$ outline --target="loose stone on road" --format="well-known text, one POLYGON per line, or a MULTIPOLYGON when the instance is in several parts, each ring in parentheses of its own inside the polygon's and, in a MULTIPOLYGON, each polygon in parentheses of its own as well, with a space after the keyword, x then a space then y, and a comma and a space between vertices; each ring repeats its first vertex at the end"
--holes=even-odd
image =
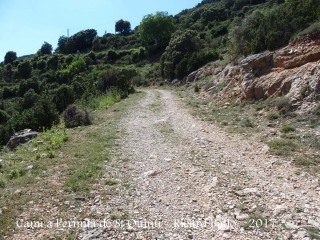
MULTIPOLYGON (((319 230, 320 222, 319 180, 306 173, 297 176, 295 167, 277 157, 269 155, 265 145, 238 135, 228 135, 220 128, 194 118, 179 99, 168 90, 144 89, 145 97, 127 115, 119 124, 120 139, 114 152, 113 162, 118 165, 117 169, 122 171, 119 178, 122 183, 117 194, 111 197, 107 203, 91 208, 101 212, 110 222, 110 226, 101 231, 84 228, 79 234, 79 239, 244 239, 311 239, 305 228, 310 227, 319 230)), ((111 173, 107 165, 106 175, 111 173)))

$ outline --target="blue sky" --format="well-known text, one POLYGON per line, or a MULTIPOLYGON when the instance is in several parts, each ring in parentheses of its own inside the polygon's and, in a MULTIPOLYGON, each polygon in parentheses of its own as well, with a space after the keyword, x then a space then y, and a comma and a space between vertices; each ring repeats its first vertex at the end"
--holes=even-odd
POLYGON ((97 30, 99 36, 103 35, 105 31, 114 33, 114 25, 117 20, 122 19, 130 21, 133 28, 139 24, 145 15, 159 11, 166 11, 170 14, 174 15, 184 9, 193 7, 202 0, 90 0, 0 0, 0 62, 2 61, 6 52, 11 50, 17 52, 18 56, 35 53, 40 48, 44 41, 50 42, 55 49, 59 36, 66 35, 69 28, 71 35, 81 30, 92 28, 97 30))

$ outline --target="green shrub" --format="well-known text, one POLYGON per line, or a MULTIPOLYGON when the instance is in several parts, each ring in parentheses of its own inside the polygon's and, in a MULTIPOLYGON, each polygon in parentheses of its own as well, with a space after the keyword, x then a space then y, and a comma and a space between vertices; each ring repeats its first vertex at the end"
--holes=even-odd
POLYGON ((32 89, 30 89, 24 94, 23 99, 22 106, 24 109, 28 109, 34 106, 34 105, 38 100, 40 97, 40 95, 36 94, 34 90, 32 89))
POLYGON ((38 69, 43 71, 43 69, 44 71, 47 65, 46 61, 43 59, 39 60, 37 63, 37 67, 38 69))
POLYGON ((296 35, 294 38, 299 38, 299 37, 314 33, 320 32, 320 22, 316 22, 312 24, 305 29, 300 32, 297 34, 296 35))
POLYGON ((87 67, 85 66, 87 66, 85 61, 81 58, 79 59, 74 61, 70 64, 68 68, 71 78, 77 75, 82 72, 86 71, 87 67))
POLYGON ((119 182, 113 179, 107 179, 106 181, 105 179, 105 184, 111 186, 119 184, 117 183, 119 182))
POLYGON ((120 96, 122 97, 126 97, 130 92, 132 88, 133 80, 134 77, 138 76, 138 74, 137 70, 133 67, 119 67, 121 68, 113 69, 109 69, 104 72, 100 73, 99 77, 98 78, 97 89, 102 93, 104 93, 111 88, 118 88, 118 89, 122 95, 120 96))
POLYGON ((61 148, 63 145, 68 139, 68 137, 66 132, 65 125, 62 123, 58 125, 54 125, 49 129, 48 129, 41 133, 39 137, 34 141, 32 142, 34 146, 41 149, 44 145, 45 146, 45 150, 52 151, 61 148), (43 142, 39 144, 39 142, 43 142))
POLYGON ((48 60, 47 63, 47 67, 51 69, 52 70, 57 70, 59 65, 59 59, 57 55, 53 55, 55 56, 51 56, 48 60))
POLYGON ((92 97, 88 100, 87 105, 90 108, 95 110, 98 109, 105 109, 117 102, 119 102, 121 99, 122 94, 120 90, 116 88, 111 88, 105 93, 107 94, 96 96, 98 97, 92 97))
POLYGON ((280 128, 280 132, 285 133, 294 132, 296 130, 295 127, 294 127, 290 125, 282 125, 281 130, 280 128))
POLYGON ((317 116, 320 116, 320 106, 318 106, 313 110, 313 114, 317 116))
POLYGON ((8 179, 12 180, 18 178, 19 177, 19 173, 17 169, 14 169, 9 172, 7 178, 8 176, 8 179))
POLYGON ((198 93, 200 90, 200 88, 198 84, 196 83, 194 86, 194 92, 198 93))
POLYGON ((5 187, 5 183, 4 179, 0 178, 0 189, 6 188, 5 187))
POLYGON ((27 79, 31 77, 32 67, 30 62, 29 61, 25 61, 21 63, 18 66, 18 74, 21 79, 27 79))
POLYGON ((59 122, 59 115, 56 109, 54 104, 51 99, 51 98, 44 96, 43 96, 35 103, 34 107, 31 108, 32 112, 32 118, 34 121, 34 125, 32 129, 37 130, 41 130, 44 128, 51 128, 53 124, 55 124, 59 122))
POLYGON ((13 130, 10 125, 11 124, 6 124, 4 125, 0 124, 0 146, 5 145, 13 134, 13 130))
POLYGON ((308 157, 297 157, 294 159, 294 163, 298 166, 303 167, 307 167, 317 165, 317 161, 314 161, 316 160, 308 157))
POLYGON ((287 113, 290 109, 291 105, 290 104, 290 99, 287 97, 281 97, 277 99, 276 99, 275 103, 277 108, 282 114, 287 113))
POLYGON ((26 80, 24 80, 20 81, 18 93, 20 97, 23 97, 25 93, 31 89, 33 89, 35 93, 40 93, 40 85, 38 79, 34 78, 26 80))
POLYGON ((64 62, 68 65, 69 65, 73 62, 74 58, 74 56, 70 54, 68 55, 66 56, 68 57, 66 57, 64 62))
POLYGON ((10 117, 6 111, 0 109, 0 124, 2 124, 6 123, 9 119, 10 117))
POLYGON ((247 117, 242 120, 242 125, 243 127, 254 128, 255 126, 251 119, 250 119, 247 117))
POLYGON ((292 139, 281 138, 279 139, 275 139, 268 142, 268 145, 275 154, 280 155, 290 155, 291 153, 291 152, 295 151, 298 146, 297 145, 292 139))
POLYGON ((75 93, 73 89, 73 88, 68 85, 63 84, 57 90, 54 96, 54 102, 56 105, 59 112, 63 112, 67 107, 69 105, 75 102, 75 93))
POLYGON ((17 97, 18 93, 18 89, 17 86, 11 86, 9 87, 7 86, 3 88, 2 93, 2 98, 5 99, 10 99, 16 97, 17 97))
POLYGON ((171 80, 175 78, 175 77, 179 77, 180 79, 188 73, 190 69, 192 69, 197 61, 197 51, 201 45, 201 41, 196 31, 189 30, 185 31, 178 31, 172 35, 170 42, 166 50, 161 57, 161 67, 162 77, 167 78, 171 80))
POLYGON ((280 116, 276 113, 270 113, 267 115, 267 119, 271 121, 274 120, 278 119, 279 117, 280 116))
MULTIPOLYGON (((309 26, 310 24, 319 21, 319 16, 320 8, 317 0, 302 1, 298 0, 289 0, 279 4, 275 4, 271 7, 262 10, 258 9, 248 14, 242 19, 236 18, 234 22, 235 26, 231 29, 230 38, 230 54, 237 56, 241 56, 261 52, 265 50, 275 50, 287 44, 293 35, 309 26)), ((236 3, 240 2, 244 3, 247 1, 235 1, 236 3)))

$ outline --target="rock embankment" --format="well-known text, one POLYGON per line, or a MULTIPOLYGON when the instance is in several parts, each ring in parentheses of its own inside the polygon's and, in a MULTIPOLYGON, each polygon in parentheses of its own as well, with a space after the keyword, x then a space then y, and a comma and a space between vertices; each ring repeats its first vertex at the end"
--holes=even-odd
POLYGON ((187 79, 196 81, 204 77, 211 76, 213 86, 209 90, 210 93, 217 93, 217 98, 223 100, 238 99, 257 100, 285 96, 289 98, 292 105, 304 112, 312 110, 316 105, 320 98, 320 32, 307 35, 294 40, 287 46, 274 52, 267 51, 262 53, 249 56, 235 63, 231 63, 224 67, 213 65, 202 68, 197 71, 192 73, 187 79), (223 84, 223 91, 218 91, 219 87, 223 84))

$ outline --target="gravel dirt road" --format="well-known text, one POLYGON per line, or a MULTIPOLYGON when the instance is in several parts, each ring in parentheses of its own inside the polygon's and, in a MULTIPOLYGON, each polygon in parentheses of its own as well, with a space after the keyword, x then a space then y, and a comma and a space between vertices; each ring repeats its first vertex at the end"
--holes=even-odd
POLYGON ((191 115, 180 99, 168 90, 144 90, 145 96, 119 123, 119 137, 113 156, 112 162, 114 167, 106 166, 106 178, 111 176, 121 183, 115 188, 117 193, 111 196, 108 201, 92 201, 90 205, 91 213, 105 220, 103 227, 91 228, 83 228, 78 235, 78 239, 248 239, 316 239, 320 225, 320 190, 319 179, 295 168, 291 162, 269 154, 267 146, 253 138, 247 139, 243 136, 228 134, 221 129, 211 124, 197 120, 191 115))
POLYGON ((30 201, 19 217, 28 220, 42 220, 46 223, 55 219, 59 220, 48 227, 38 226, 24 226, 16 228, 9 239, 112 239, 116 240, 153 239, 163 240, 174 239, 196 239, 203 240, 218 239, 247 240, 294 239, 319 239, 320 219, 320 187, 319 178, 294 167, 292 162, 270 154, 268 147, 254 136, 249 137, 228 133, 213 124, 199 120, 192 116, 182 100, 169 90, 144 89, 138 94, 119 103, 108 110, 100 113, 101 119, 95 124, 72 131, 71 139, 59 155, 62 160, 76 161, 78 155, 90 159, 85 153, 85 149, 97 147, 99 141, 110 134, 110 128, 115 130, 116 141, 110 145, 106 144, 100 156, 105 150, 111 157, 104 161, 103 175, 96 176, 97 180, 90 187, 89 193, 71 193, 64 191, 65 181, 69 169, 60 165, 47 171, 41 180, 44 184, 29 191, 34 200, 30 201))

